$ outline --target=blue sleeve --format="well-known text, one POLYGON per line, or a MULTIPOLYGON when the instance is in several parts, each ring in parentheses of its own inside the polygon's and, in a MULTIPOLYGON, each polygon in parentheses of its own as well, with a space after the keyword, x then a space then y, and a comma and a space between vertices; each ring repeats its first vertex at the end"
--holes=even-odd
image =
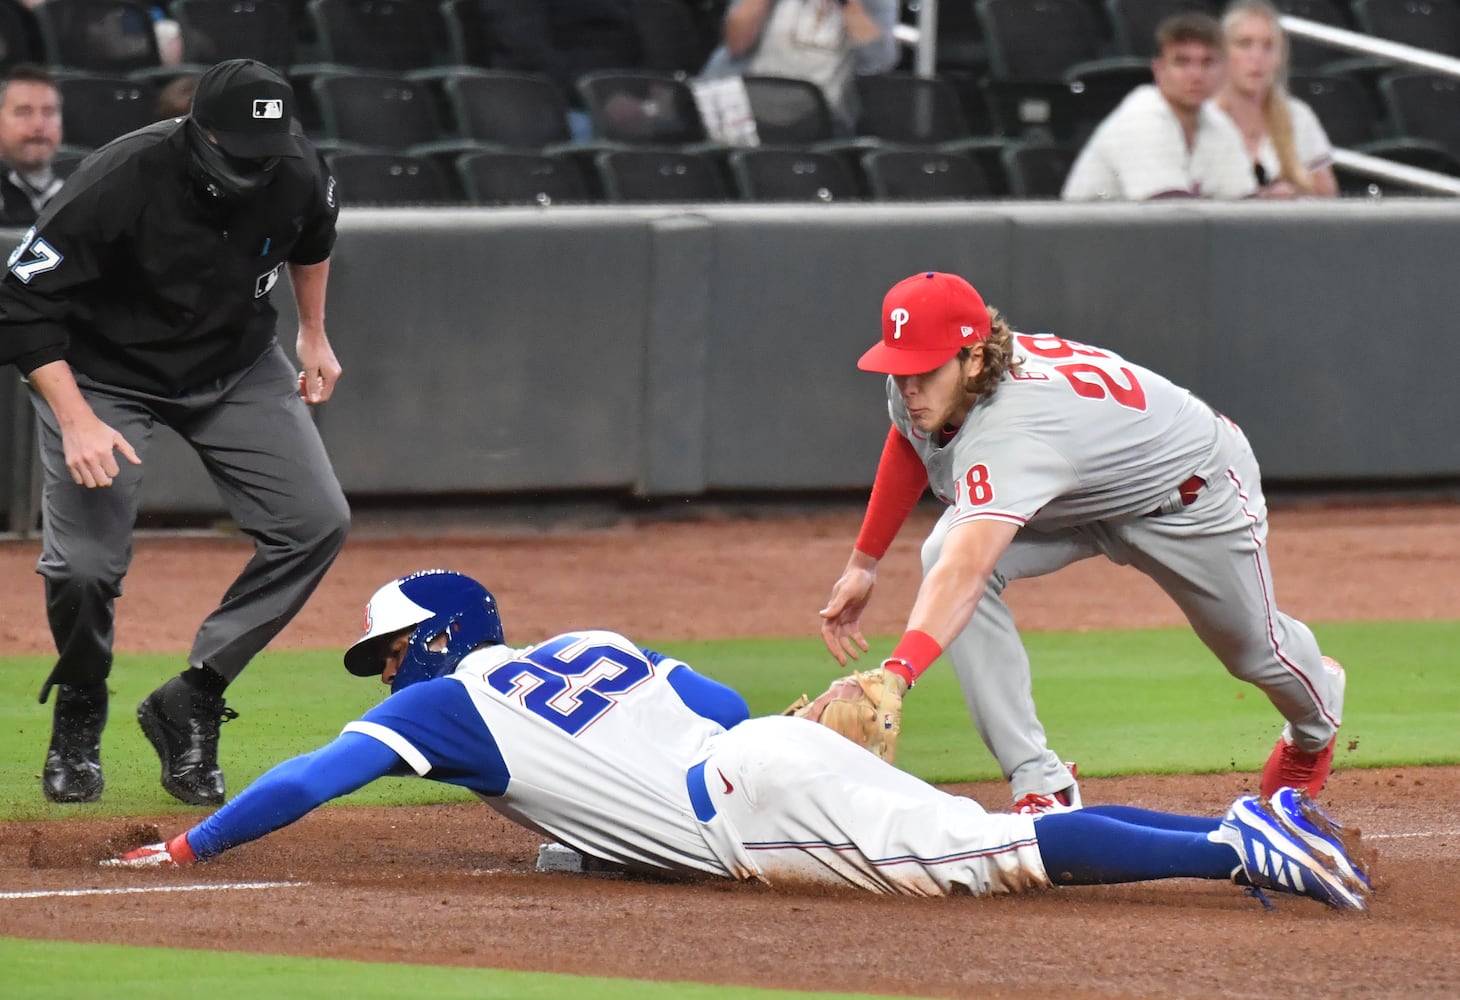
POLYGON ((386 774, 409 774, 409 770, 395 752, 377 740, 361 734, 345 733, 323 748, 276 765, 216 813, 188 832, 188 842, 198 859, 210 857, 292 823, 321 804, 354 791, 386 774))
POLYGON ((668 665, 667 681, 687 707, 696 714, 716 722, 728 730, 749 717, 749 708, 743 697, 732 688, 697 673, 683 662, 654 651, 641 649, 646 658, 656 666, 668 665))

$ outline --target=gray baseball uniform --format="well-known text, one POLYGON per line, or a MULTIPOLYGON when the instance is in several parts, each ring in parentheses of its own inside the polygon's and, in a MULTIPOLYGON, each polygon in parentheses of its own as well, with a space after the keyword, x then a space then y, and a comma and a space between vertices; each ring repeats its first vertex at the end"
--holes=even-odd
POLYGON ((1266 550, 1266 509, 1256 460, 1242 431, 1186 390, 1118 355, 1046 334, 1017 334, 1017 353, 1025 363, 977 403, 958 432, 945 443, 916 431, 892 379, 888 380, 889 413, 896 427, 914 446, 926 465, 932 491, 949 506, 922 547, 924 572, 934 566, 950 528, 971 519, 994 518, 1021 526, 997 565, 968 625, 944 650, 959 679, 978 731, 1010 781, 1015 799, 1071 784, 1067 769, 1048 745, 1033 702, 1029 661, 1002 593, 1011 580, 1042 575, 1098 553, 1147 574, 1174 599, 1200 637, 1234 676, 1260 687, 1287 720, 1289 736, 1304 750, 1318 750, 1332 738, 1342 720, 1343 675, 1324 666, 1316 640, 1305 625, 1277 610, 1266 550))

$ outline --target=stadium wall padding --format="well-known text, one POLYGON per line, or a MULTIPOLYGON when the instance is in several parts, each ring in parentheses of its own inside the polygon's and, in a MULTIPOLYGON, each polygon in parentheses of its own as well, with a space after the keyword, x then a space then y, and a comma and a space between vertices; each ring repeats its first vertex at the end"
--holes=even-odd
MULTIPOLYGON (((880 296, 895 280, 927 268, 963 273, 1019 330, 1050 332, 1115 349, 1187 386, 1245 427, 1270 482, 1427 480, 1460 476, 1460 394, 1451 389, 1460 288, 1452 267, 1460 235, 1460 204, 1435 199, 1355 201, 1069 205, 1050 203, 663 206, 530 209, 346 209, 331 270, 327 324, 345 376, 317 418, 342 483, 351 496, 481 495, 590 490, 648 497, 693 496, 712 491, 860 490, 869 486, 886 427, 881 380, 855 368, 856 357, 879 336, 880 296)), ((198 462, 178 438, 159 433, 143 493, 144 511, 221 513, 220 501, 198 462)), ((0 516, 25 485, 9 429, 0 438, 0 516)), ((290 292, 275 289, 282 341, 292 355, 295 320, 290 292)), ((15 379, 0 386, 0 412, 13 421, 15 379)))

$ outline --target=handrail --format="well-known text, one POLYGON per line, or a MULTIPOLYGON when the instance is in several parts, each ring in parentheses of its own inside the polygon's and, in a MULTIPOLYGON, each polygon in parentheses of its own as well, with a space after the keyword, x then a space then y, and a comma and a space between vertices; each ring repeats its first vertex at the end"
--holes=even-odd
POLYGON ((1332 47, 1414 67, 1454 78, 1460 79, 1460 59, 1438 53, 1289 15, 1282 15, 1279 20, 1283 28, 1292 36, 1332 47))
POLYGON ((1404 185, 1437 194, 1460 196, 1460 179, 1425 169, 1415 167, 1351 150, 1336 148, 1332 152, 1333 162, 1337 165, 1363 175, 1404 185))
POLYGON ((933 77, 936 71, 938 0, 920 0, 916 26, 899 23, 893 29, 894 39, 901 44, 914 50, 914 73, 922 77, 933 77))

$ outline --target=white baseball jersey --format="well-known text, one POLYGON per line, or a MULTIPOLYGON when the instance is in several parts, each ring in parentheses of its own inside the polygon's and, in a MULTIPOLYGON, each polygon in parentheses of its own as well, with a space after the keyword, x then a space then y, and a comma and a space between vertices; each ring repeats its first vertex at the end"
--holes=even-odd
POLYGON ((678 660, 650 657, 616 632, 587 631, 564 634, 530 648, 489 647, 466 656, 453 675, 407 687, 346 728, 388 745, 418 775, 469 787, 503 815, 587 855, 641 870, 830 884, 909 894, 1000 893, 1048 883, 1028 816, 990 815, 971 800, 942 793, 815 722, 781 716, 743 721, 729 729, 691 707, 698 699, 685 683, 686 674, 708 685, 678 660))
POLYGON ((1213 101, 1206 101, 1199 110, 1194 141, 1189 148, 1181 122, 1154 84, 1137 86, 1093 132, 1073 164, 1062 191, 1064 200, 1119 200, 1138 201, 1177 191, 1215 199, 1239 199, 1253 195, 1257 189, 1256 178, 1239 129, 1213 101))
POLYGON ((1020 371, 1006 375, 995 392, 979 401, 951 441, 943 443, 916 430, 892 378, 887 384, 891 420, 924 459, 933 493, 954 509, 953 524, 973 517, 993 517, 1042 530, 1148 513, 1167 501, 1172 491, 1207 462, 1215 445, 1219 418, 1206 404, 1164 377, 1109 352, 1050 335, 1018 333, 1015 354, 1025 359, 1020 371))

